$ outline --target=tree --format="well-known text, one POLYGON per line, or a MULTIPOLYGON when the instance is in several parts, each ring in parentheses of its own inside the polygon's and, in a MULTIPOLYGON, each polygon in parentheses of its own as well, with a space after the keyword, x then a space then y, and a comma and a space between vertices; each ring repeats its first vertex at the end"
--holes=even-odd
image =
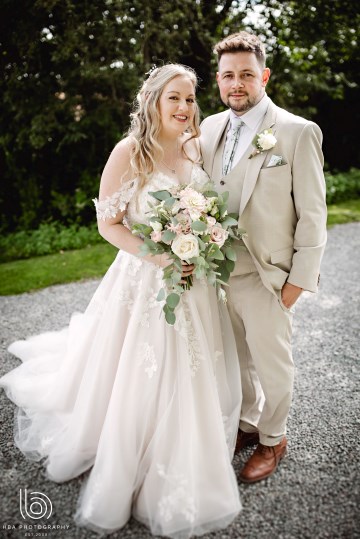
POLYGON ((90 199, 97 194, 100 172, 111 149, 127 130, 132 101, 145 73, 153 66, 170 61, 183 63, 194 68, 200 77, 199 100, 204 116, 222 110, 215 79, 216 63, 212 50, 214 44, 225 35, 242 29, 255 30, 266 43, 273 74, 268 89, 277 104, 318 121, 325 134, 325 155, 330 166, 345 169, 351 166, 360 166, 358 153, 354 143, 358 122, 355 111, 359 100, 359 59, 357 42, 359 19, 355 3, 348 0, 228 0, 208 2, 204 0, 173 0, 169 2, 131 0, 99 0, 95 2, 71 0, 2 0, 3 15, 0 20, 0 66, 3 74, 0 83, 3 98, 0 104, 0 164, 5 190, 0 196, 3 229, 36 227, 43 220, 83 221, 94 219, 90 199))
POLYGON ((265 41, 269 44, 267 48, 273 73, 270 81, 269 92, 277 104, 316 121, 324 131, 324 152, 326 161, 329 167, 345 170, 352 166, 360 167, 360 157, 355 143, 360 116, 359 109, 360 59, 359 55, 358 30, 360 26, 360 14, 356 0, 291 0, 287 1, 269 0, 255 0, 247 3, 247 9, 255 10, 259 14, 248 27, 262 34, 265 41))

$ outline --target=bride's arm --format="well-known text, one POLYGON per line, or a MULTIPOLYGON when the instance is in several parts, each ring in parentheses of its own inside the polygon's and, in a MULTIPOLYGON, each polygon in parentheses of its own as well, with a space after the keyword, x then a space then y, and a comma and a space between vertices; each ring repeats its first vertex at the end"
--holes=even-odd
MULTIPOLYGON (((98 229, 101 236, 112 245, 131 254, 135 255, 139 255, 139 249, 144 240, 132 234, 130 230, 123 225, 123 219, 125 215, 125 206, 128 201, 126 195, 132 193, 127 189, 131 189, 131 177, 129 177, 130 165, 130 145, 128 139, 125 139, 116 145, 109 158, 103 171, 100 184, 99 199, 97 203, 98 213, 98 229), (108 206, 107 202, 118 192, 120 196, 114 209, 115 216, 107 215, 105 219, 102 208, 108 206), (124 178, 121 182, 120 178, 124 178)), ((166 266, 170 262, 164 253, 163 255, 148 255, 141 258, 162 267, 166 266)))

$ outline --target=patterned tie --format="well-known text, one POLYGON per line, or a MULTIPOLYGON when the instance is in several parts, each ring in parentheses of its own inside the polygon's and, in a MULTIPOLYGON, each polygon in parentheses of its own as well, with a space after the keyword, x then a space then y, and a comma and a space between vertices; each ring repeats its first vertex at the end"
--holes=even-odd
POLYGON ((244 123, 238 116, 237 118, 231 118, 231 127, 228 134, 224 149, 223 158, 223 176, 227 175, 233 167, 233 162, 235 154, 238 144, 240 133, 241 128, 244 123))

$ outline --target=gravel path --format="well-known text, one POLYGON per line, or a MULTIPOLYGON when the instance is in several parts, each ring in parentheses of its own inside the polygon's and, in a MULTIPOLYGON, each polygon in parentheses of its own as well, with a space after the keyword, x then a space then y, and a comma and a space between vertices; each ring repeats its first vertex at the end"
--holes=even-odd
MULTIPOLYGON (((289 452, 276 474, 262 483, 240 487, 244 509, 235 522, 224 531, 207 535, 207 539, 321 539, 360 538, 360 524, 358 516, 360 447, 358 426, 359 376, 357 361, 359 355, 360 283, 360 222, 331 228, 322 270, 321 288, 318 295, 305 294, 300 298, 294 325, 294 355, 297 368, 294 399, 288 426, 289 452)), ((2 414, 0 452, 1 475, 0 524, 0 538, 25 538, 26 530, 3 529, 5 525, 16 526, 25 522, 20 515, 18 498, 20 487, 46 493, 53 503, 53 514, 45 526, 69 526, 67 530, 62 529, 38 532, 34 529, 27 537, 47 537, 63 539, 92 539, 99 536, 86 530, 76 528, 72 518, 82 478, 58 486, 47 480, 40 465, 27 462, 13 444, 12 430, 14 407, 1 392, 0 398, 2 414)), ((83 311, 97 285, 97 280, 52 287, 35 293, 0 298, 3 321, 1 340, 0 375, 19 364, 6 350, 8 344, 19 337, 65 326, 72 311, 83 311)), ((132 520, 125 528, 109 537, 116 538, 145 539, 151 537, 144 527, 132 520)), ((238 473, 251 450, 234 459, 234 467, 238 473)))

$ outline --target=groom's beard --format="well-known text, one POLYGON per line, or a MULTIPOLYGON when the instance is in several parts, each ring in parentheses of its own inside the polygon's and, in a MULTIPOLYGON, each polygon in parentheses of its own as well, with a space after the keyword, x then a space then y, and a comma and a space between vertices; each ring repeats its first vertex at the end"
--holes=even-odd
POLYGON ((225 104, 235 112, 246 112, 252 108, 260 101, 263 96, 260 94, 256 96, 250 97, 246 91, 241 93, 245 93, 245 98, 240 102, 236 99, 232 98, 230 95, 225 103, 225 104))

